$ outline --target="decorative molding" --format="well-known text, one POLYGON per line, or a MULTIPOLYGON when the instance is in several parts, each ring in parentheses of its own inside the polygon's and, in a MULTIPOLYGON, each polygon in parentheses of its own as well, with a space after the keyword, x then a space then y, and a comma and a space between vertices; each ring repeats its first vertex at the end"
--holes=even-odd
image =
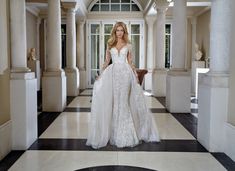
POLYGON ((31 6, 27 6, 26 4, 26 10, 37 17, 39 16, 40 11, 37 7, 31 6))
POLYGON ((195 17, 197 17, 203 14, 211 9, 211 6, 208 6, 206 7, 200 11, 194 14, 195 17))

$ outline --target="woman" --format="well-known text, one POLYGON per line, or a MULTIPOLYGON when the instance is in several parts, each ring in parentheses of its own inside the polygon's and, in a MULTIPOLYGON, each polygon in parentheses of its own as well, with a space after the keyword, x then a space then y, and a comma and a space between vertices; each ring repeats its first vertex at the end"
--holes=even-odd
POLYGON ((121 148, 124 147, 132 147, 140 143, 141 139, 147 142, 155 142, 159 141, 159 135, 151 114, 148 111, 145 101, 142 89, 138 83, 137 75, 133 64, 132 63, 132 53, 131 46, 128 39, 128 34, 126 26, 123 22, 117 22, 113 28, 110 39, 108 41, 108 45, 106 53, 106 59, 103 67, 103 71, 99 78, 94 82, 91 110, 91 116, 89 124, 88 137, 86 144, 95 148, 105 147, 109 141, 111 144, 121 148), (108 64, 112 58, 112 65, 108 64))

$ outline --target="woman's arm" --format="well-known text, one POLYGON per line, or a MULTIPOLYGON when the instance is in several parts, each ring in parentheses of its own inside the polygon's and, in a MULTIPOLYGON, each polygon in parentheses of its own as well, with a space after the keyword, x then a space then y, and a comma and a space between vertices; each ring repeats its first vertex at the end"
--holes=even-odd
POLYGON ((136 71, 135 65, 133 64, 132 59, 132 52, 130 47, 129 49, 127 59, 128 63, 131 67, 136 77, 138 82, 139 82, 138 75, 136 71))
POLYGON ((109 64, 111 59, 111 55, 109 49, 108 50, 107 48, 106 53, 105 61, 102 67, 102 71, 104 71, 107 67, 109 64))

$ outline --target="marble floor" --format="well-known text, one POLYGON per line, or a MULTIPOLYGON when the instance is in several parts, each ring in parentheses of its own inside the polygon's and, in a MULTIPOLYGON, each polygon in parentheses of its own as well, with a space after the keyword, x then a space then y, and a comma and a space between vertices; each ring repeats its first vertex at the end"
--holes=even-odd
POLYGON ((184 114, 176 114, 170 113, 165 109, 164 98, 155 98, 145 91, 145 97, 148 107, 153 114, 154 120, 157 125, 161 139, 160 143, 142 143, 135 147, 131 148, 117 148, 108 144, 106 147, 96 150, 85 145, 88 130, 87 126, 90 119, 90 109, 91 105, 92 89, 88 89, 81 92, 79 96, 75 97, 69 97, 69 103, 63 113, 54 113, 40 112, 38 120, 39 137, 27 151, 13 151, 5 158, 0 162, 0 170, 21 171, 71 171, 75 170, 88 171, 105 171, 109 170, 122 171, 148 171, 152 170, 165 171, 216 171, 235 170, 234 162, 223 153, 210 153, 196 140, 197 120, 197 101, 194 97, 191 100, 192 113, 184 114))

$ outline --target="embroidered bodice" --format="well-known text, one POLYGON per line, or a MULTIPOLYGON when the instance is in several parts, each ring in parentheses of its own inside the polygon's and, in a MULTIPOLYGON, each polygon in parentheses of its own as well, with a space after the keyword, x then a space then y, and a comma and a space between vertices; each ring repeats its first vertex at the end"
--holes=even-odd
POLYGON ((129 46, 131 45, 128 44, 124 46, 119 50, 115 47, 112 47, 110 50, 111 56, 113 63, 126 63, 127 61, 127 57, 129 49, 130 50, 129 46))

